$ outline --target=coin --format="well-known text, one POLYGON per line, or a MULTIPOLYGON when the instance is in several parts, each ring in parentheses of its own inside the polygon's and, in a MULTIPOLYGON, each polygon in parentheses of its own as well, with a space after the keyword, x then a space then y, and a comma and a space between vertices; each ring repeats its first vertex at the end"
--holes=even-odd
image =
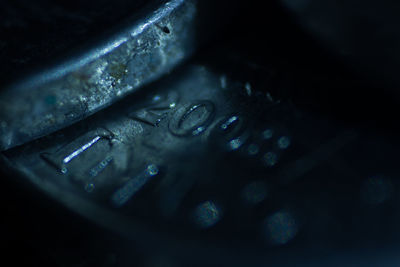
MULTIPOLYGON (((268 52, 280 58, 282 50, 249 51, 256 57, 241 57, 243 51, 233 51, 223 45, 210 54, 206 53, 174 70, 170 74, 76 124, 23 145, 1 152, 3 164, 12 169, 10 181, 18 182, 15 191, 3 185, 2 203, 11 214, 23 214, 12 220, 14 232, 6 231, 5 236, 12 236, 16 231, 25 239, 38 241, 33 244, 39 251, 38 255, 51 255, 61 265, 85 264, 89 265, 188 266, 246 266, 347 265, 351 259, 362 265, 380 265, 397 259, 397 246, 399 241, 398 182, 399 173, 397 159, 399 144, 396 132, 376 123, 393 119, 386 111, 377 107, 377 96, 372 100, 348 97, 349 85, 334 74, 327 80, 317 75, 321 72, 304 70, 304 64, 293 68, 285 64, 275 64, 268 56, 268 52), (358 108, 358 113, 351 113, 347 107, 349 103, 358 108), (14 212, 14 205, 19 202, 20 209, 14 212), (315 89, 317 96, 312 97, 311 89, 315 89)), ((248 50, 255 44, 247 39, 248 50)))
MULTIPOLYGON (((387 141, 387 137, 358 129, 320 115, 313 114, 296 106, 290 96, 277 94, 269 80, 256 79, 251 65, 230 62, 214 64, 212 59, 208 64, 192 62, 137 94, 131 96, 79 123, 40 139, 2 153, 9 165, 22 175, 24 182, 36 187, 56 201, 93 222, 122 235, 127 242, 140 243, 143 250, 157 254, 161 252, 181 262, 199 261, 207 265, 216 259, 225 265, 253 261, 265 263, 279 259, 279 264, 292 264, 304 260, 292 251, 312 250, 327 243, 339 245, 343 237, 349 237, 355 246, 371 239, 376 233, 368 233, 367 229, 379 224, 377 205, 385 205, 396 214, 394 191, 398 184, 395 157, 398 145, 395 140, 387 141), (243 76, 232 75, 239 68, 243 76), (349 230, 339 234, 337 228, 349 230), (253 93, 248 94, 249 83, 253 93), (294 255, 286 259, 281 256, 294 255), (242 252, 233 255, 232 251, 242 252)), ((395 223, 378 231, 381 235, 390 235, 398 231, 395 223)), ((264 76, 276 69, 260 68, 264 76)), ((391 220, 398 221, 398 215, 392 215, 391 220)))
MULTIPOLYGON (((121 98, 165 74, 186 59, 201 45, 203 40, 216 33, 220 26, 225 23, 224 18, 229 17, 236 4, 231 1, 226 6, 224 1, 217 4, 209 2, 192 0, 173 0, 161 3, 156 2, 133 15, 131 19, 120 25, 114 25, 114 31, 100 37, 90 45, 89 40, 75 53, 31 75, 19 79, 0 92, 0 149, 4 150, 54 132, 86 117, 100 110, 121 98), (222 5, 224 9, 224 16, 219 13, 222 5), (208 26, 213 23, 212 29, 208 26)), ((100 16, 100 23, 112 18, 100 16)), ((122 10, 117 10, 114 15, 118 17, 122 10)), ((66 53, 62 48, 57 43, 56 48, 66 53)), ((11 8, 5 9, 11 12, 11 8)))

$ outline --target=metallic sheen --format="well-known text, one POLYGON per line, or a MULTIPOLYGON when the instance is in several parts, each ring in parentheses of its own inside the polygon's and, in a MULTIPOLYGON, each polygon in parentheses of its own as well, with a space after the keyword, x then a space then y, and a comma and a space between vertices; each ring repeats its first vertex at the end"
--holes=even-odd
POLYGON ((112 36, 88 50, 56 66, 38 73, 5 89, 0 92, 0 150, 5 150, 48 134, 65 127, 86 117, 107 106, 144 85, 157 79, 162 75, 168 72, 191 54, 199 43, 198 29, 199 19, 198 8, 201 1, 193 0, 170 0, 152 12, 145 14, 139 19, 135 19, 127 26, 112 36))

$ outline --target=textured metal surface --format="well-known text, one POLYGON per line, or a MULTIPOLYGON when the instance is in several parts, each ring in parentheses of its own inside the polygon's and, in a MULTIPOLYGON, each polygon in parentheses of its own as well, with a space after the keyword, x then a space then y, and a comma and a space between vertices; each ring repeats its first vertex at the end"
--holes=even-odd
MULTIPOLYGON (((149 85, 85 119, 64 129, 1 153, 1 167, 10 166, 9 179, 1 179, 2 225, 0 229, 5 251, 16 250, 22 258, 49 259, 49 266, 297 266, 398 266, 400 241, 399 182, 397 108, 383 94, 356 83, 314 46, 302 37, 278 8, 262 9, 251 6, 249 25, 240 20, 231 28, 230 40, 221 44, 222 49, 211 48, 189 64, 183 65, 158 82, 149 85)), ((21 259, 10 256, 15 263, 21 259)))
MULTIPOLYGON (((143 85, 153 81, 169 71, 189 56, 200 43, 202 19, 212 21, 213 17, 205 17, 212 14, 213 5, 206 13, 199 14, 199 6, 208 7, 208 2, 191 0, 171 0, 156 6, 157 8, 137 16, 118 32, 102 41, 61 63, 2 90, 0 94, 0 146, 2 150, 15 146, 50 133, 82 119, 107 106, 143 85)), ((218 28, 215 24, 213 29, 205 29, 210 33, 218 28)))
MULTIPOLYGON (((332 266, 352 262, 352 256, 358 263, 383 260, 378 249, 381 242, 398 244, 400 212, 398 205, 399 173, 396 156, 399 145, 397 140, 356 125, 349 126, 331 119, 304 111, 294 104, 290 93, 301 89, 294 83, 284 90, 275 88, 273 80, 279 70, 251 63, 245 60, 215 64, 194 64, 188 65, 158 83, 75 125, 51 135, 3 153, 9 164, 33 185, 72 210, 97 223, 120 234, 146 251, 151 259, 156 255, 167 255, 163 262, 181 262, 183 266, 221 265, 226 266, 261 265, 290 266, 300 263, 332 266), (362 248, 374 248, 374 253, 362 260, 358 256, 362 248), (344 243, 356 249, 337 256, 344 243), (322 252, 324 256, 315 257, 315 251, 322 252)), ((392 250, 388 251, 387 261, 398 260, 392 250)))

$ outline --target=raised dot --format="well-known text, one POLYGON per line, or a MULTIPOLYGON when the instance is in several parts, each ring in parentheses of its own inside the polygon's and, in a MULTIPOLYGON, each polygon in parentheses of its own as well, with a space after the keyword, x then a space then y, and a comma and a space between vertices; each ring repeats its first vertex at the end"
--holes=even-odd
POLYGON ((289 212, 285 211, 279 211, 266 218, 264 222, 264 229, 266 237, 269 242, 274 245, 283 245, 287 243, 291 240, 297 235, 298 231, 298 226, 294 217, 289 212))
POLYGON ((286 136, 283 136, 279 138, 277 142, 280 149, 286 149, 290 146, 291 142, 290 138, 286 136))
POLYGON ((214 202, 210 201, 205 201, 207 202, 202 203, 195 209, 194 216, 195 221, 196 225, 200 227, 201 228, 208 228, 213 226, 219 221, 221 217, 221 213, 220 210, 214 202))
POLYGON ((259 151, 259 149, 258 145, 254 144, 250 144, 248 147, 248 154, 252 156, 256 155, 259 151))
POLYGON ((245 186, 242 192, 242 196, 245 201, 250 204, 257 204, 263 201, 267 196, 267 187, 264 181, 255 181, 245 186))
POLYGON ((278 155, 277 157, 276 153, 272 152, 268 152, 264 155, 263 159, 266 165, 271 167, 275 165, 276 165, 276 164, 278 160, 278 155))
POLYGON ((242 140, 241 142, 240 138, 238 138, 231 140, 229 143, 229 148, 232 150, 236 150, 240 148, 242 144, 242 140))
POLYGON ((273 134, 273 130, 269 129, 266 129, 262 134, 264 139, 268 139, 272 138, 273 134))
POLYGON ((159 170, 157 166, 153 164, 151 164, 147 166, 147 171, 149 175, 154 176, 158 174, 159 170))

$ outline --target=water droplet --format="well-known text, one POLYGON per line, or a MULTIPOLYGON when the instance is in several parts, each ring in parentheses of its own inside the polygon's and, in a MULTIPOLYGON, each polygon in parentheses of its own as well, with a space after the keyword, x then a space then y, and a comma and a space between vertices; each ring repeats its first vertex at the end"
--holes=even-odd
POLYGON ((158 174, 159 172, 159 170, 157 166, 153 164, 151 164, 147 166, 147 171, 149 175, 154 176, 158 174))
POLYGON ((214 202, 210 201, 206 201, 198 206, 195 210, 194 212, 194 216, 195 222, 199 227, 203 228, 207 228, 211 227, 217 223, 220 219, 221 218, 221 214, 220 210, 214 202))
POLYGON ((276 164, 278 160, 278 155, 277 157, 276 153, 272 152, 268 152, 264 155, 263 159, 266 165, 271 167, 275 165, 276 165, 276 164))
POLYGON ((266 129, 262 134, 264 139, 268 139, 272 138, 273 134, 273 130, 269 129, 266 129))
POLYGON ((286 136, 283 136, 279 138, 277 142, 280 149, 286 149, 290 146, 291 142, 290 138, 286 136))
POLYGON ((264 222, 264 229, 267 240, 274 245, 283 245, 287 243, 291 240, 297 235, 298 231, 298 226, 295 219, 289 212, 285 211, 279 211, 266 218, 264 222))
POLYGON ((382 177, 377 176, 379 177, 372 177, 367 179, 363 184, 361 190, 361 196, 362 198, 366 203, 375 205, 380 204, 384 202, 390 198, 393 192, 393 185, 389 179, 382 177))
POLYGON ((257 204, 261 202, 266 198, 267 194, 267 187, 264 181, 255 181, 245 186, 242 192, 242 196, 247 203, 252 204, 257 204))
POLYGON ((93 192, 95 188, 95 185, 93 183, 89 183, 85 185, 85 191, 89 193, 93 192))
POLYGON ((258 145, 254 144, 250 144, 248 147, 248 154, 252 156, 256 155, 259 151, 259 149, 258 145))

